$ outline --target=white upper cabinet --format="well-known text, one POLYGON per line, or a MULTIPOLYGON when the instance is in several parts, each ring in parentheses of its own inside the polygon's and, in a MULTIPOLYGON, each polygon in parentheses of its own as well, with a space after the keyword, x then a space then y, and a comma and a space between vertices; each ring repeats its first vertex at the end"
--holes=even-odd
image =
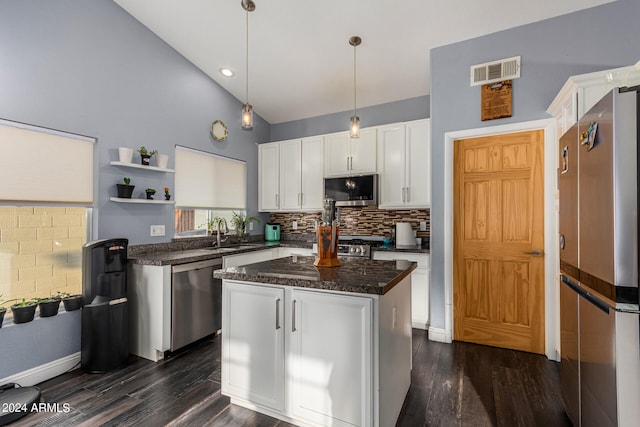
POLYGON ((279 143, 267 143, 259 145, 259 197, 259 211, 275 211, 279 210, 279 160, 280 158, 279 143))
POLYGON ((323 168, 324 138, 320 136, 280 142, 280 196, 281 200, 280 211, 313 210, 321 210, 323 197, 323 168))
POLYGON ((324 177, 346 176, 351 175, 371 174, 376 173, 377 133, 375 128, 368 128, 360 130, 360 137, 356 139, 351 139, 348 132, 343 132, 327 135, 325 137, 325 150, 324 177))
POLYGON ((629 66, 568 77, 567 81, 550 105, 547 110, 557 121, 558 137, 562 135, 598 101, 614 87, 633 86, 640 84, 640 71, 634 66, 629 66))
POLYGON ((280 141, 280 191, 281 197, 280 210, 300 210, 301 178, 300 180, 302 169, 301 164, 302 152, 301 139, 294 139, 296 140, 280 141))
POLYGON ((259 174, 260 180, 259 211, 310 211, 322 209, 323 192, 323 171, 324 137, 320 136, 262 144, 259 148, 259 174))
POLYGON ((324 179, 323 175, 324 157, 324 136, 314 136, 316 137, 303 138, 301 144, 302 148, 301 159, 301 172, 300 176, 301 186, 300 210, 322 210, 323 206, 324 192, 324 179))
POLYGON ((430 119, 424 119, 405 123, 400 123, 378 127, 378 169, 380 176, 380 200, 379 207, 391 209, 398 208, 428 208, 431 202, 430 193, 430 119))

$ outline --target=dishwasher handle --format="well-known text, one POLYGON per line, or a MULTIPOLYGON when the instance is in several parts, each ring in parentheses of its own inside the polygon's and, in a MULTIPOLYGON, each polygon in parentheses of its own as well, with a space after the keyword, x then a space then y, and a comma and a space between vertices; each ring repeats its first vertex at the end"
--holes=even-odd
POLYGON ((222 258, 217 258, 201 261, 199 261, 182 264, 177 264, 172 266, 172 273, 178 273, 206 268, 214 267, 214 270, 222 267, 222 258))

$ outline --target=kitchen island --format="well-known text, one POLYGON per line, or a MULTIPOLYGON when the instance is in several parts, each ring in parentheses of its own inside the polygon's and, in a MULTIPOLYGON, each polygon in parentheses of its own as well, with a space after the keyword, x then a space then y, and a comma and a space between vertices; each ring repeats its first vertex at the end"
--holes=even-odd
POLYGON ((222 393, 229 396, 233 403, 300 425, 365 426, 391 426, 395 424, 410 384, 411 360, 411 272, 417 267, 415 262, 341 258, 341 267, 323 268, 314 267, 314 257, 293 256, 215 271, 213 276, 223 280, 222 327, 222 393))

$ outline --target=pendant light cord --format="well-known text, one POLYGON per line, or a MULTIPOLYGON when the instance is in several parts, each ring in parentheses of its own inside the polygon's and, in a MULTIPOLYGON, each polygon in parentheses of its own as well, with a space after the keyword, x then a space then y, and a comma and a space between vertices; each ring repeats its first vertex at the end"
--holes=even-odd
POLYGON ((246 83, 245 87, 246 91, 246 102, 248 105, 249 101, 249 95, 248 97, 249 91, 249 51, 248 53, 249 45, 249 12, 250 11, 246 10, 246 75, 246 83))
POLYGON ((356 92, 357 94, 356 87, 356 49, 357 45, 354 45, 354 116, 356 116, 356 104, 357 106, 356 97, 356 92))

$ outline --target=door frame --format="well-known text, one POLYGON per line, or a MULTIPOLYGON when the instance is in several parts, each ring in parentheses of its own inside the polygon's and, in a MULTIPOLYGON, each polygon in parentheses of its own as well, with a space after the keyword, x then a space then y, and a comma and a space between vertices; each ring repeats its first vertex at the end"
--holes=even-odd
POLYGON ((559 273, 559 267, 557 251, 558 220, 557 213, 557 157, 556 122, 554 118, 537 120, 449 132, 444 134, 444 185, 444 277, 445 329, 429 330, 429 335, 437 341, 452 342, 453 336, 453 264, 454 254, 453 250, 454 178, 454 144, 456 140, 510 133, 538 130, 544 130, 544 214, 545 292, 545 353, 548 359, 559 361, 559 289, 557 280, 559 273))

